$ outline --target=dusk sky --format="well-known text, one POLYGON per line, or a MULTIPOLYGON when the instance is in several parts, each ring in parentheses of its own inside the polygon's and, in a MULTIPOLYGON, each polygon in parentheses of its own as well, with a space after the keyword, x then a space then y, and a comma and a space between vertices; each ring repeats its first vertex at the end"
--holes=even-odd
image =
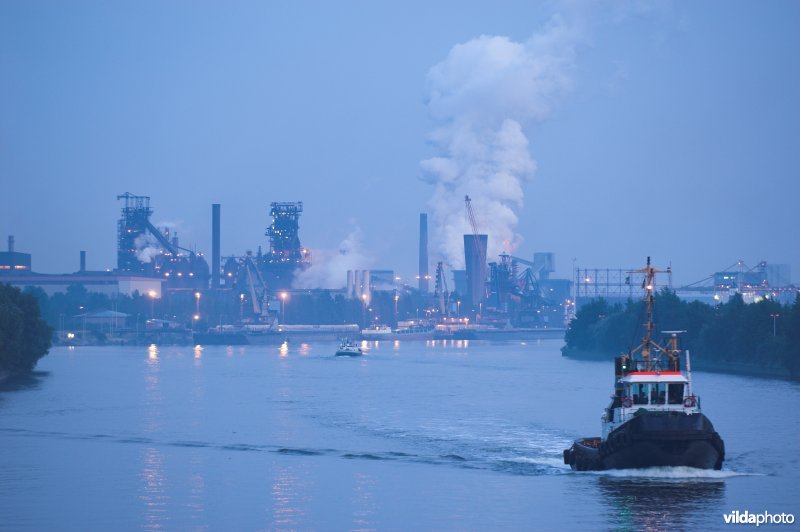
POLYGON ((240 254, 267 245, 268 206, 271 201, 304 201, 300 237, 320 267, 339 249, 350 250, 342 266, 393 269, 406 278, 416 274, 419 212, 431 213, 431 264, 443 259, 457 267, 457 235, 464 231, 464 193, 473 197, 479 229, 504 239, 514 255, 530 259, 535 251, 555 251, 558 274, 569 277, 573 257, 578 267, 639 267, 649 254, 659 267, 672 263, 679 284, 697 281, 742 259, 751 267, 761 260, 791 265, 794 282, 800 278, 800 240, 797 235, 800 155, 800 3, 796 2, 436 2, 48 2, 6 0, 0 4, 0 233, 16 236, 17 250, 32 253, 34 271, 53 273, 77 271, 79 250, 87 250, 90 270, 116 266, 116 223, 121 205, 116 196, 125 192, 150 196, 156 225, 172 224, 184 245, 210 254, 211 203, 222 203, 222 255, 240 254))

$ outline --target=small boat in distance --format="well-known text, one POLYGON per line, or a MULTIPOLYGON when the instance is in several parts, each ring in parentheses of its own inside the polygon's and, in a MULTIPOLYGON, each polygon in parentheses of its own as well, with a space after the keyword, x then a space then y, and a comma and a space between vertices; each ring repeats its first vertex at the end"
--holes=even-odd
POLYGON ((385 339, 389 338, 392 334, 392 330, 389 326, 385 325, 376 324, 361 330, 361 335, 363 339, 368 340, 378 340, 385 339))
POLYGON ((343 340, 335 353, 335 356, 359 356, 363 355, 363 350, 354 342, 350 340, 343 340))
POLYGON ((652 268, 648 256, 646 268, 637 271, 644 274, 645 301, 647 316, 642 344, 615 359, 615 383, 611 403, 602 415, 602 435, 598 437, 580 438, 563 452, 564 463, 579 471, 677 466, 720 470, 725 456, 724 443, 708 418, 701 412, 700 399, 692 390, 690 355, 685 351, 686 372, 682 372, 678 336, 681 331, 663 331, 671 336, 668 342, 662 345, 652 340, 654 277, 659 271, 652 268))

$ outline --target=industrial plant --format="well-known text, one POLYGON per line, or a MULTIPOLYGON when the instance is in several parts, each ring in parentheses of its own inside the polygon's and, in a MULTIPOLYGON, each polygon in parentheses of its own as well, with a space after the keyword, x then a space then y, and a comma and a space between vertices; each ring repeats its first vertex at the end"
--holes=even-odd
MULTIPOLYGON (((0 281, 46 294, 101 294, 108 308, 63 307, 56 324, 63 342, 89 341, 85 329, 104 328, 118 341, 139 341, 217 343, 254 343, 323 337, 360 336, 366 339, 524 338, 562 335, 577 308, 592 299, 603 298, 616 303, 637 298, 643 278, 634 268, 573 268, 574 279, 554 278, 556 258, 552 252, 537 252, 529 259, 504 252, 495 257, 487 256, 490 235, 480 232, 469 196, 464 198, 464 212, 470 231, 463 235, 464 269, 455 269, 443 261, 429 262, 428 213, 419 213, 419 266, 415 284, 403 280, 391 269, 350 269, 338 289, 297 289, 295 278, 312 266, 312 252, 301 244, 300 231, 303 202, 271 202, 267 212, 266 241, 240 253, 223 256, 221 252, 222 205, 211 205, 211 265, 202 252, 182 245, 175 230, 153 224, 151 198, 127 192, 116 197, 122 203, 117 228, 117 264, 115 270, 87 271, 85 251, 80 251, 78 271, 65 274, 44 274, 33 272, 31 254, 16 251, 14 237, 8 237, 8 251, 0 253, 0 281), (79 321, 83 332, 74 332, 79 321)), ((752 269, 741 262, 690 285, 674 288, 680 297, 720 303, 739 292, 750 303, 766 298, 789 302, 799 290, 791 284, 789 266, 761 262, 752 269)))

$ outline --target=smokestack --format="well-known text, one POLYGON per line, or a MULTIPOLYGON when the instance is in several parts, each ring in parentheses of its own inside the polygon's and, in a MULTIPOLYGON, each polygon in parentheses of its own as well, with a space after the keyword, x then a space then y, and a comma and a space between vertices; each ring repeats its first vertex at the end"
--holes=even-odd
POLYGON ((81 252, 80 250, 80 267, 79 271, 81 272, 85 272, 86 270, 86 251, 82 250, 81 252))
POLYGON ((346 299, 353 299, 354 295, 354 276, 352 270, 348 270, 347 272, 346 299))
POLYGON ((353 297, 360 299, 363 292, 362 289, 362 285, 361 270, 354 270, 354 290, 353 297))
POLYGON ((8 238, 8 252, 10 253, 14 252, 14 237, 13 235, 9 235, 8 238))
POLYGON ((212 255, 211 274, 212 272, 211 288, 215 290, 219 289, 220 285, 220 204, 212 204, 212 255))
POLYGON ((488 235, 478 235, 466 234, 464 237, 464 247, 466 271, 467 283, 467 300, 473 307, 477 307, 483 300, 485 296, 485 284, 487 273, 486 255, 487 249, 488 235))
POLYGON ((420 213, 419 257, 419 280, 418 285, 419 291, 423 294, 427 294, 429 291, 428 268, 428 244, 427 221, 427 213, 420 213))
POLYGON ((367 296, 366 300, 368 303, 371 299, 370 287, 371 281, 371 274, 370 270, 363 270, 362 273, 363 292, 361 292, 367 296))

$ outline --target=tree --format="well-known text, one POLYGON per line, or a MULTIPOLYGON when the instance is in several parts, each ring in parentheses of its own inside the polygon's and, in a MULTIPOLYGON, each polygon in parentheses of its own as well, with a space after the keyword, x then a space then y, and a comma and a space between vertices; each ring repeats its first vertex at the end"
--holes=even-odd
POLYGON ((34 295, 22 293, 19 289, 5 284, 0 284, 0 372, 13 373, 29 372, 34 368, 39 359, 47 353, 51 345, 52 337, 52 328, 41 318, 38 302, 34 295))
POLYGON ((565 336, 566 342, 565 350, 573 350, 591 352, 598 350, 598 326, 611 314, 619 311, 619 307, 612 307, 604 298, 599 298, 590 301, 578 309, 576 317, 570 324, 565 336))
POLYGON ((781 336, 782 342, 785 348, 783 362, 793 379, 800 379, 800 292, 796 297, 793 305, 784 307, 785 317, 781 315, 782 323, 782 331, 781 336))

